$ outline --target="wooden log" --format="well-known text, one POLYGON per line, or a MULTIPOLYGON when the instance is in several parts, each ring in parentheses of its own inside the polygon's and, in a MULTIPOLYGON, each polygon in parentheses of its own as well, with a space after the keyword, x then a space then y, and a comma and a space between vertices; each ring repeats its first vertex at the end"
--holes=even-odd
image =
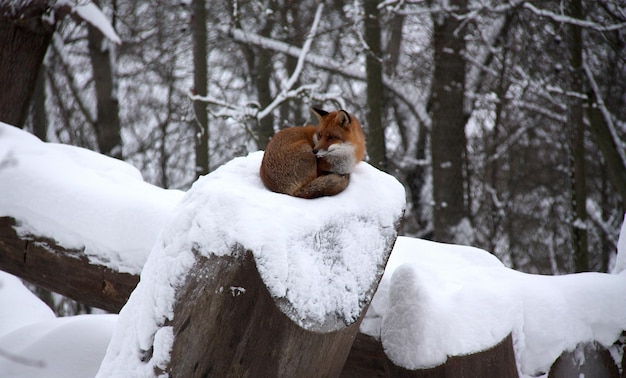
POLYGON ((385 355, 384 350, 380 341, 368 335, 362 333, 358 333, 354 341, 346 362, 340 375, 341 378, 353 378, 368 377, 372 378, 381 377, 389 377, 390 375, 387 359, 385 355))
POLYGON ((68 249, 58 245, 51 239, 34 236, 19 236, 15 230, 16 220, 10 217, 0 217, 0 269, 17 276, 39 286, 66 296, 85 304, 112 312, 118 312, 125 303, 139 281, 139 276, 126 273, 121 273, 104 266, 91 263, 81 250, 68 249))
POLYGON ((449 357, 445 363, 434 368, 410 370, 395 365, 385 354, 381 342, 373 338, 359 333, 357 337, 341 375, 342 378, 357 377, 379 377, 434 378, 456 378, 469 377, 492 378, 517 378, 518 374, 511 334, 498 344, 487 350, 468 355, 449 357))
POLYGON ((619 378, 620 374, 619 370, 608 349, 596 342, 581 343, 573 351, 566 351, 561 354, 553 364, 548 375, 549 378, 591 377, 614 378, 619 378))
POLYGON ((171 362, 168 373, 175 377, 205 377, 209 376, 232 377, 300 377, 311 376, 328 377, 339 376, 359 328, 361 317, 357 322, 330 332, 307 330, 297 325, 284 314, 270 294, 258 272, 252 253, 247 250, 232 256, 221 256, 199 257, 197 264, 179 292, 172 322, 175 338, 171 354, 171 362))

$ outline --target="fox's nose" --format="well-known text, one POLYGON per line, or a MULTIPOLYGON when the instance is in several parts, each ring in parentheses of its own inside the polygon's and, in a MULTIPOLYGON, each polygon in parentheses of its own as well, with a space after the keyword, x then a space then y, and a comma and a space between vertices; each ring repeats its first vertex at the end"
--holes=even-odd
POLYGON ((312 150, 313 154, 317 154, 318 153, 318 149, 313 148, 315 149, 312 150))

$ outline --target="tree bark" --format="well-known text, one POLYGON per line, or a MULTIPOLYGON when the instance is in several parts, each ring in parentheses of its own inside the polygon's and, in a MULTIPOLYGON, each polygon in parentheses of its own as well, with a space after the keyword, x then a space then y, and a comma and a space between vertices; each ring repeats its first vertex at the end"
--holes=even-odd
MULTIPOLYGON (((449 14, 438 13, 432 15, 434 27, 434 74, 429 104, 432 114, 431 137, 431 148, 434 207, 433 211, 434 239, 441 242, 463 242, 456 240, 454 229, 464 218, 469 218, 468 207, 465 200, 464 159, 466 144, 464 107, 465 73, 465 61, 463 54, 465 47, 464 36, 460 33, 461 21, 449 14)), ((461 10, 466 8, 467 4, 466 0, 451 0, 449 6, 461 10)))
MULTIPOLYGON (((208 92, 208 72, 207 27, 206 0, 192 0, 193 15, 192 26, 193 52, 194 76, 194 90, 198 96, 206 96, 208 92)), ((200 101, 194 101, 193 106, 195 118, 193 123, 195 134, 195 157, 196 163, 195 168, 196 178, 202 175, 206 174, 210 171, 209 156, 209 134, 208 115, 205 102, 200 101)))
POLYGON ((81 250, 74 250, 65 248, 56 244, 53 240, 35 236, 19 236, 14 229, 16 223, 15 219, 8 217, 0 217, 0 269, 17 276, 41 287, 69 297, 87 305, 100 308, 112 312, 118 312, 125 303, 139 281, 139 276, 119 272, 103 266, 91 263, 81 250))
POLYGON ((29 110, 31 97, 36 84, 38 74, 55 26, 44 21, 43 17, 49 10, 49 2, 45 0, 31 0, 33 1, 10 2, 0 5, 0 89, 0 121, 23 128, 29 110))
POLYGON ((331 332, 312 332, 297 325, 281 311, 267 289, 257 270, 252 253, 243 250, 238 256, 222 256, 200 257, 183 287, 179 290, 172 323, 175 339, 171 355, 171 364, 168 372, 173 376, 184 377, 204 377, 211 376, 236 377, 256 377, 261 371, 264 376, 279 377, 302 377, 311 375, 327 377, 338 376, 342 369, 360 325, 360 320, 350 325, 331 332))
POLYGON ((510 335, 496 345, 486 350, 468 355, 449 357, 445 363, 435 368, 410 370, 397 366, 385 356, 383 348, 380 341, 360 333, 356 339, 341 376, 342 378, 359 377, 365 376, 372 377, 445 378, 479 377, 484 378, 517 378, 518 374, 513 345, 512 335, 510 335), (367 372, 361 369, 368 366, 367 372))

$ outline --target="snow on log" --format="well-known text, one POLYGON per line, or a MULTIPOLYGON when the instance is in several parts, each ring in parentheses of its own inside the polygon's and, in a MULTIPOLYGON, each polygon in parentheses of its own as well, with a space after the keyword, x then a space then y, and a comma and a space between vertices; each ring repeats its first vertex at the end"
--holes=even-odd
MULTIPOLYGON (((485 251, 475 248, 437 243, 423 240, 399 237, 389 260, 383 277, 360 328, 361 332, 379 340, 391 364, 407 372, 416 372, 402 376, 421 376, 419 371, 446 370, 453 359, 463 356, 478 355, 498 345, 501 352, 512 342, 521 375, 537 376, 546 373, 561 354, 587 342, 596 342, 605 347, 613 345, 626 328, 626 274, 583 273, 557 276, 545 276, 521 273, 505 267, 496 257, 485 251)), ((483 372, 475 376, 490 376, 483 372)), ((474 363, 468 358, 464 363, 474 363)))
POLYGON ((358 329, 361 318, 373 294, 395 241, 405 202, 404 189, 395 179, 363 162, 357 166, 347 189, 337 196, 306 200, 270 192, 263 186, 258 172, 263 153, 258 152, 234 160, 207 176, 200 178, 187 193, 164 228, 142 272, 140 282, 120 314, 117 327, 99 373, 100 378, 119 375, 148 376, 163 373, 179 376, 253 376, 260 371, 273 376, 303 376, 313 371, 322 376, 339 375, 358 329))
POLYGON ((56 244, 54 240, 30 235, 18 235, 15 230, 16 226, 15 219, 8 217, 0 217, 0 269, 26 280, 39 286, 66 296, 85 304, 112 312, 118 312, 126 302, 130 294, 137 284, 139 277, 128 273, 121 273, 101 265, 91 263, 81 250, 64 248, 56 244))
POLYGON ((25 239, 50 239, 51 243, 63 249, 77 251, 91 263, 111 269, 118 272, 139 275, 161 227, 183 195, 182 191, 161 189, 144 181, 137 169, 126 163, 83 148, 60 144, 43 142, 31 134, 12 126, 0 122, 0 216, 15 218, 17 235, 25 239))

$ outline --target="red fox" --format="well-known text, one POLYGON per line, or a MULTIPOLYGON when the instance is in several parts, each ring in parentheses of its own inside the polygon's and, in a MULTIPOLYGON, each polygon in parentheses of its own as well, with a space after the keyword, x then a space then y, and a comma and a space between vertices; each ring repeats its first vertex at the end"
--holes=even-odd
POLYGON ((349 182, 349 176, 356 164, 365 158, 365 137, 359 121, 352 115, 343 110, 329 112, 316 108, 311 109, 320 121, 318 126, 293 127, 281 130, 270 140, 265 151, 260 169, 260 176, 265 186, 272 191, 309 199, 338 194, 346 188, 349 182))

